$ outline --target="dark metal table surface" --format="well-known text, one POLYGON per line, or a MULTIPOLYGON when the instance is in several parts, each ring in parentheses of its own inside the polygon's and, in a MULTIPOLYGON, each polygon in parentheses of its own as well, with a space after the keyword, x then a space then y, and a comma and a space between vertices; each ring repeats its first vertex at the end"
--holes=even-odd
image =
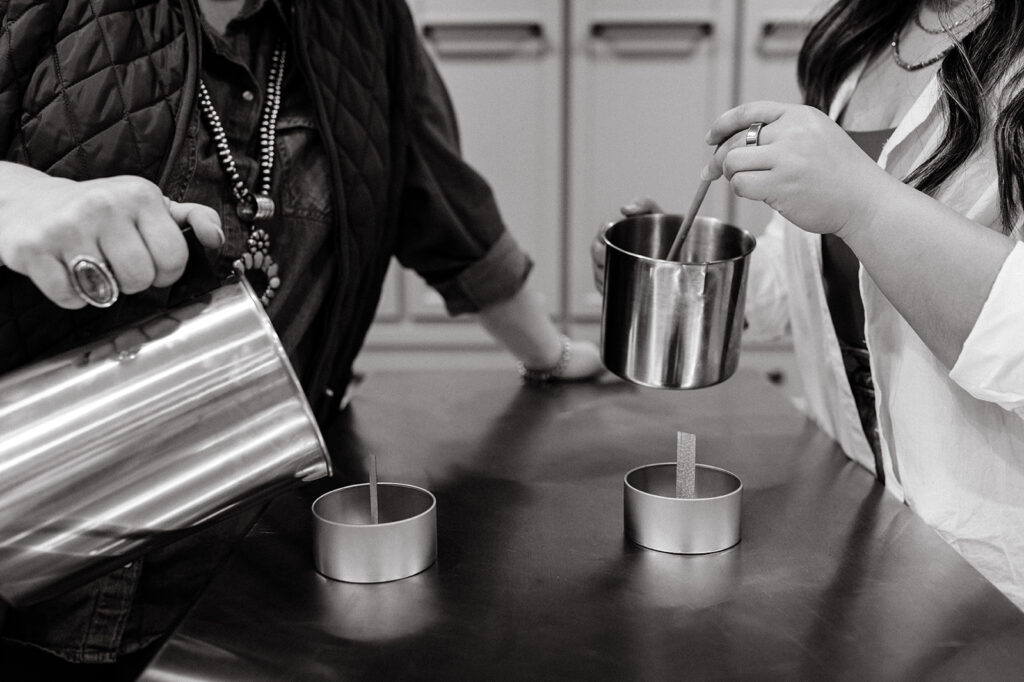
POLYGON ((401 372, 372 375, 341 422, 326 435, 338 469, 334 476, 278 498, 143 675, 142 680, 541 679, 838 679, 863 680, 1020 679, 1024 672, 1024 615, 906 508, 893 499, 759 375, 742 371, 720 386, 689 392, 661 392, 610 380, 592 384, 522 387, 509 372, 401 372), (319 493, 366 478, 364 457, 375 453, 382 479, 428 487, 438 498, 439 562, 414 578, 378 585, 345 584, 325 579, 313 570, 310 504, 319 493), (631 545, 622 535, 623 475, 635 466, 673 459, 677 429, 698 435, 698 461, 728 469, 743 479, 742 542, 729 550, 705 556, 670 556, 631 545))

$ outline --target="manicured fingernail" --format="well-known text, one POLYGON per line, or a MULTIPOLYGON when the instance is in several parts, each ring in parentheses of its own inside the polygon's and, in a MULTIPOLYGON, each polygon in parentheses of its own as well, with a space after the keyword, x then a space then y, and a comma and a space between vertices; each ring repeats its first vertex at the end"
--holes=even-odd
POLYGON ((706 165, 700 170, 700 176, 701 180, 707 180, 711 178, 711 172, 709 167, 706 165))
POLYGON ((638 212, 639 208, 638 204, 634 203, 630 203, 621 207, 621 212, 625 214, 629 214, 638 212))
POLYGON ((710 130, 706 133, 705 138, 706 145, 707 144, 712 144, 712 134, 710 130))

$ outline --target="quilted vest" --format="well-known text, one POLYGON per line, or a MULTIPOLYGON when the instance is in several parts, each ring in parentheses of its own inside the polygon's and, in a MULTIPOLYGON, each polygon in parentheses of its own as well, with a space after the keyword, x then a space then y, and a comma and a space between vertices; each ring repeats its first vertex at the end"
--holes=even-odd
MULTIPOLYGON (((198 11, 192 0, 0 0, 0 158, 24 164, 57 176, 78 180, 129 174, 142 176, 158 184, 169 198, 180 198, 188 177, 171 177, 171 159, 190 152, 190 119, 194 116, 200 59, 198 11)), ((348 378, 351 365, 372 320, 394 243, 408 134, 411 82, 415 75, 415 37, 411 18, 403 0, 292 0, 288 29, 295 61, 309 87, 333 177, 336 254, 335 293, 317 322, 323 341, 304 384, 318 413, 326 414, 348 378)), ((27 278, 0 267, 0 374, 81 342, 103 332, 162 309, 215 284, 204 276, 204 263, 191 262, 188 274, 174 287, 125 297, 109 310, 66 311, 49 302, 27 278)))

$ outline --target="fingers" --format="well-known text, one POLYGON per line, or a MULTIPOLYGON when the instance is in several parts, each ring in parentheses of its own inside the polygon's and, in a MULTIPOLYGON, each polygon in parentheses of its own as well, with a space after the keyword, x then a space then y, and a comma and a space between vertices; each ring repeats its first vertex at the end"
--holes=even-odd
MULTIPOLYGON (((156 268, 153 257, 141 235, 134 225, 112 226, 99 237, 99 247, 122 292, 126 294, 138 293, 152 286, 156 275, 156 268)), ((66 254, 69 261, 81 254, 66 254)))
MULTIPOLYGON (((602 226, 590 246, 592 262, 592 269, 595 287, 597 291, 603 294, 604 284, 605 245, 603 239, 604 226, 602 226)), ((620 208, 621 213, 626 217, 646 214, 663 212, 658 203, 649 197, 641 196, 634 198, 620 208)))
POLYGON ((202 245, 208 248, 218 248, 224 244, 225 238, 222 230, 220 218, 217 212, 210 207, 194 203, 184 203, 167 200, 167 207, 171 217, 180 228, 191 226, 196 236, 202 245))
POLYGON ((745 132, 751 124, 759 122, 769 124, 779 119, 792 105, 767 101, 758 101, 740 105, 722 114, 712 125, 705 139, 708 145, 719 144, 741 132, 745 132))
POLYGON ((659 205, 652 199, 648 197, 635 197, 627 204, 620 208, 621 213, 627 217, 650 213, 661 213, 663 212, 659 205))
MULTIPOLYGON (((604 286, 604 269, 606 248, 603 239, 603 234, 606 226, 602 226, 590 245, 592 264, 592 271, 594 279, 594 285, 598 292, 603 294, 604 286)), ((625 217, 654 213, 662 213, 663 211, 656 201, 646 196, 637 196, 619 209, 625 217)))
POLYGON ((745 140, 740 134, 736 134, 719 144, 711 159, 700 172, 701 179, 707 181, 713 181, 722 176, 724 160, 728 153, 734 149, 745 145, 745 140))
POLYGON ((767 170, 754 170, 735 174, 731 181, 731 186, 735 194, 740 197, 772 204, 772 198, 768 191, 771 186, 771 172, 767 170))
POLYGON ((771 152, 769 148, 773 138, 774 130, 769 130, 769 126, 765 125, 761 130, 758 145, 746 145, 746 129, 735 134, 719 144, 711 160, 701 171, 701 178, 705 180, 716 180, 724 174, 730 180, 736 169, 729 171, 727 167, 727 160, 731 163, 738 158, 751 159, 750 163, 763 163, 757 168, 770 168, 771 166, 767 159, 771 152))
POLYGON ((772 148, 756 146, 741 146, 733 149, 723 157, 721 171, 727 180, 733 181, 738 174, 753 171, 772 170, 776 153, 772 148))
POLYGON ((137 293, 153 285, 165 287, 181 276, 189 256, 180 225, 191 225, 199 240, 206 246, 219 247, 224 240, 218 215, 212 209, 194 204, 179 204, 166 199, 154 183, 136 176, 120 176, 83 181, 72 181, 41 174, 32 177, 31 189, 18 193, 4 209, 4 219, 0 224, 0 248, 4 265, 30 278, 48 298, 61 307, 75 309, 87 304, 76 292, 69 267, 76 258, 83 256, 104 262, 117 282, 119 290, 127 294, 137 293))
POLYGON ((165 205, 152 206, 148 205, 140 209, 137 221, 137 230, 153 264, 154 270, 151 285, 158 287, 166 287, 178 280, 184 272, 189 257, 188 248, 181 230, 173 219, 165 205))
POLYGON ((604 270, 606 254, 606 248, 603 239, 603 234, 606 227, 601 227, 592 241, 590 245, 590 250, 592 262, 592 272, 594 279, 594 284, 597 291, 603 294, 604 282, 604 270))
POLYGON ((68 270, 64 263, 51 256, 33 261, 24 272, 47 298, 62 308, 69 309, 80 309, 86 306, 86 302, 78 296, 71 284, 68 270))

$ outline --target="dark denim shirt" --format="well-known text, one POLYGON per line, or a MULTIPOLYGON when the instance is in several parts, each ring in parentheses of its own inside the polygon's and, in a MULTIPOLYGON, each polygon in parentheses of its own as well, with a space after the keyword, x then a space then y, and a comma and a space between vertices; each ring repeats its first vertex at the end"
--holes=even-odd
MULTIPOLYGON (((55 599, 24 609, 9 611, 3 637, 53 652, 75 662, 105 663, 146 646, 172 630, 240 538, 253 524, 260 510, 252 510, 208 527, 55 599)), ((310 100, 298 72, 288 70, 278 123, 273 195, 279 211, 266 227, 272 238, 271 253, 280 265, 282 284, 268 311, 301 377, 308 348, 320 342, 314 322, 332 286, 331 189, 325 154, 312 116, 310 100)), ((533 265, 500 223, 495 225, 491 197, 465 197, 465 205, 453 206, 444 196, 451 188, 446 168, 430 168, 424 177, 409 182, 418 189, 407 200, 407 210, 429 216, 428 227, 406 235, 395 251, 404 264, 417 269, 444 297, 451 313, 471 312, 516 293, 533 265), (453 263, 476 251, 478 255, 470 267, 448 265, 447 254, 458 254, 453 263)), ((204 25, 203 77, 226 131, 241 177, 252 188, 258 175, 258 128, 276 22, 286 20, 276 0, 249 0, 223 36, 204 25)), ((188 178, 184 198, 217 208, 224 222, 226 242, 219 252, 208 254, 219 273, 226 277, 235 258, 244 250, 248 232, 234 214, 234 199, 209 133, 194 110, 189 146, 179 158, 176 176, 188 178)), ((424 56, 432 101, 422 102, 423 114, 434 132, 432 143, 457 149, 457 133, 446 93, 429 59, 424 56)))
MULTIPOLYGON (((276 206, 274 218, 258 225, 270 235, 270 255, 278 265, 281 283, 267 310, 299 376, 304 375, 306 347, 318 341, 310 330, 331 286, 331 264, 333 257, 330 174, 324 149, 313 119, 312 104, 297 71, 287 67, 276 130, 276 150, 271 194, 276 206)), ((274 3, 263 0, 249 3, 239 17, 230 22, 223 37, 206 25, 204 45, 204 80, 225 131, 241 178, 253 191, 259 183, 259 125, 265 102, 270 59, 278 34, 272 22, 284 20, 274 3)), ((224 278, 230 277, 234 260, 246 250, 249 228, 240 221, 235 210, 236 201, 205 122, 197 130, 194 168, 183 199, 210 206, 219 211, 226 240, 219 253, 211 253, 217 273, 224 278)), ((189 164, 191 160, 183 157, 178 164, 189 164)))

